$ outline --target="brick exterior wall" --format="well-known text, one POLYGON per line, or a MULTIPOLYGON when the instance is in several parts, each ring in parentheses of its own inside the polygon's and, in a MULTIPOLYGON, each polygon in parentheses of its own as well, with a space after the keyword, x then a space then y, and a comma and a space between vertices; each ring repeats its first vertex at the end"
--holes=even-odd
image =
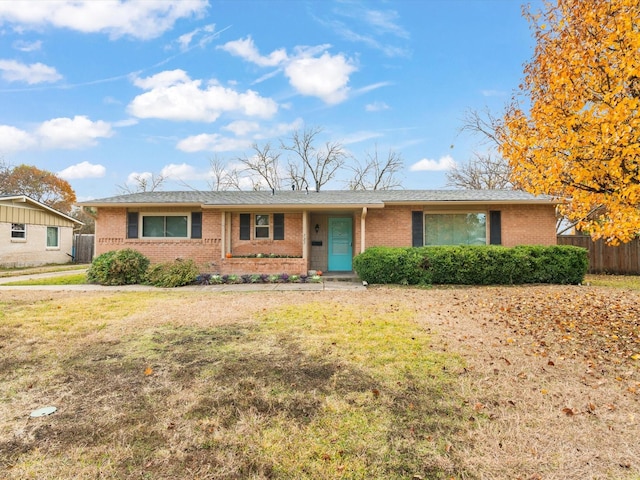
MULTIPOLYGON (((422 210, 423 206, 388 206, 383 209, 369 209, 366 217, 365 248, 376 246, 401 247, 411 246, 412 240, 412 216, 411 212, 415 210, 422 210)), ((358 236, 358 251, 360 245, 359 234, 358 236)), ((357 221, 359 230, 360 218, 358 217, 357 221)))
POLYGON ((258 253, 295 256, 302 256, 302 213, 285 213, 285 221, 284 219, 285 232, 283 240, 273 240, 273 213, 269 212, 271 225, 269 234, 271 238, 267 239, 254 238, 254 216, 253 212, 243 212, 251 214, 251 240, 240 240, 240 213, 234 213, 231 216, 231 247, 230 252, 234 255, 246 255, 258 253))
MULTIPOLYGON (((353 255, 360 253, 361 239, 361 209, 339 215, 318 212, 310 213, 308 229, 309 259, 295 258, 235 258, 237 256, 261 253, 302 257, 303 251, 302 212, 285 213, 285 240, 254 239, 253 212, 245 212, 252 214, 251 240, 239 240, 240 212, 233 212, 227 216, 229 239, 226 249, 234 257, 225 259, 223 251, 222 212, 204 209, 202 213, 202 239, 126 239, 127 210, 123 208, 100 208, 96 225, 96 255, 112 250, 133 248, 144 254, 154 263, 171 261, 177 258, 191 258, 205 271, 224 274, 284 273, 295 274, 307 273, 308 269, 327 271, 328 221, 329 216, 346 216, 353 219, 353 255), (322 242, 322 245, 312 245, 312 242, 322 242), (316 223, 320 231, 315 232, 316 223)), ((409 247, 412 243, 412 211, 438 213, 460 213, 472 211, 488 213, 492 210, 501 210, 502 244, 507 247, 525 244, 556 245, 555 222, 555 208, 551 205, 513 205, 437 206, 410 205, 368 209, 366 220, 365 248, 376 246, 409 247)), ((189 213, 188 210, 176 208, 143 209, 142 213, 189 213)), ((272 223, 269 237, 274 237, 272 223)), ((269 212, 272 221, 274 212, 269 212)))
POLYGON ((556 221, 555 208, 547 205, 509 205, 491 209, 502 210, 501 218, 502 228, 502 244, 509 247, 520 245, 543 245, 548 246, 557 244, 556 227, 556 221))
MULTIPOLYGON (((496 210, 501 211, 501 217, 502 245, 509 247, 520 245, 556 245, 556 221, 555 208, 551 205, 515 205, 484 205, 452 207, 425 207, 420 205, 412 206, 393 206, 382 209, 369 209, 366 219, 366 247, 378 246, 407 247, 412 245, 411 227, 412 223, 411 211, 422 211, 426 213, 460 213, 474 211, 486 213, 488 218, 489 211, 496 210)), ((354 221, 354 229, 357 233, 356 240, 359 247, 359 227, 360 221, 359 216, 354 221)))
POLYGON ((242 274, 281 274, 283 273, 300 275, 308 273, 307 263, 305 259, 298 258, 223 258, 211 268, 212 273, 244 275, 242 274))
MULTIPOLYGON (((298 274, 307 272, 306 262, 302 258, 260 259, 224 258, 222 250, 222 215, 220 211, 202 210, 202 239, 169 238, 163 239, 126 238, 127 222, 127 210, 122 208, 100 208, 96 225, 96 256, 109 251, 130 248, 137 250, 146 256, 154 263, 173 261, 177 258, 193 259, 203 272, 208 272, 225 274, 282 273, 298 274)), ((234 255, 245 255, 261 253, 302 257, 302 213, 285 213, 285 240, 260 239, 239 240, 239 213, 232 213, 231 218, 231 245, 226 249, 234 255)), ((141 209, 140 213, 191 213, 187 210, 176 208, 163 208, 159 209, 141 209)))
MULTIPOLYGON (((129 248, 135 249, 149 258, 152 263, 158 263, 172 261, 178 258, 192 259, 200 266, 204 267, 221 257, 221 225, 220 212, 208 210, 202 211, 202 239, 169 238, 163 239, 126 238, 127 222, 127 210, 122 208, 99 208, 96 224, 96 249, 95 254, 99 255, 108 251, 129 248)), ((161 208, 163 209, 145 209, 140 211, 146 213, 191 213, 184 209, 161 208)))

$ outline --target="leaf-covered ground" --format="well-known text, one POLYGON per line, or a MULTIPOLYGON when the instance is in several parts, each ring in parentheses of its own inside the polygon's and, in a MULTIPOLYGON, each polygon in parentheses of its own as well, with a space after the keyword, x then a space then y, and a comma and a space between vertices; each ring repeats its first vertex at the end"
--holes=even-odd
POLYGON ((363 292, 299 292, 213 293, 206 290, 146 293, 133 293, 0 291, 0 426, 0 478, 294 478, 364 478, 404 478, 560 480, 640 479, 639 292, 611 288, 560 286, 430 288, 426 289, 373 287, 363 292), (27 420, 30 411, 46 404, 58 405, 59 411, 50 417, 27 420))
POLYGON ((491 320, 506 325, 515 335, 531 339, 530 352, 543 357, 554 356, 583 360, 591 369, 604 375, 637 370, 640 353, 640 303, 636 294, 618 290, 575 287, 551 288, 502 289, 490 303, 497 308, 497 315, 491 320))

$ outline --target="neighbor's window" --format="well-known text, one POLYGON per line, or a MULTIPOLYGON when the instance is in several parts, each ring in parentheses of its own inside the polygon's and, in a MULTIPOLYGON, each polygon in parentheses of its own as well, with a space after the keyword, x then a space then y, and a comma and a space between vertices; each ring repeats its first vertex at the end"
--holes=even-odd
POLYGON ((26 224, 19 223, 13 223, 11 226, 11 238, 20 239, 25 239, 26 237, 26 224))
POLYGON ((269 214, 255 214, 255 238, 269 238, 269 214))
POLYGON ((49 248, 55 248, 59 247, 59 227, 47 227, 46 242, 46 246, 49 248))
POLYGON ((142 218, 142 237, 150 237, 154 238, 163 237, 171 237, 188 238, 188 219, 187 215, 176 215, 172 216, 166 215, 144 215, 142 218))
POLYGON ((486 214, 482 213, 455 213, 453 214, 425 214, 425 245, 486 245, 486 214))

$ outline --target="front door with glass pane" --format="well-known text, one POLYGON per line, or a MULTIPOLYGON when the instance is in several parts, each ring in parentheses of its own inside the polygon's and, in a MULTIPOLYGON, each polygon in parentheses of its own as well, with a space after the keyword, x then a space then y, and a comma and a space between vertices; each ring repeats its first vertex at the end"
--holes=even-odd
POLYGON ((328 271, 352 271, 352 218, 329 218, 328 245, 328 271))

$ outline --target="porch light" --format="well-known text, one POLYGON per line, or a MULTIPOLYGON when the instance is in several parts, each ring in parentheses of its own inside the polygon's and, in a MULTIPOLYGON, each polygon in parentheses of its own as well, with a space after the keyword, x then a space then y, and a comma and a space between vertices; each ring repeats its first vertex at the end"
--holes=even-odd
POLYGON ((320 226, 318 225, 320 224, 316 224, 315 227, 315 232, 316 234, 319 233, 320 226))

